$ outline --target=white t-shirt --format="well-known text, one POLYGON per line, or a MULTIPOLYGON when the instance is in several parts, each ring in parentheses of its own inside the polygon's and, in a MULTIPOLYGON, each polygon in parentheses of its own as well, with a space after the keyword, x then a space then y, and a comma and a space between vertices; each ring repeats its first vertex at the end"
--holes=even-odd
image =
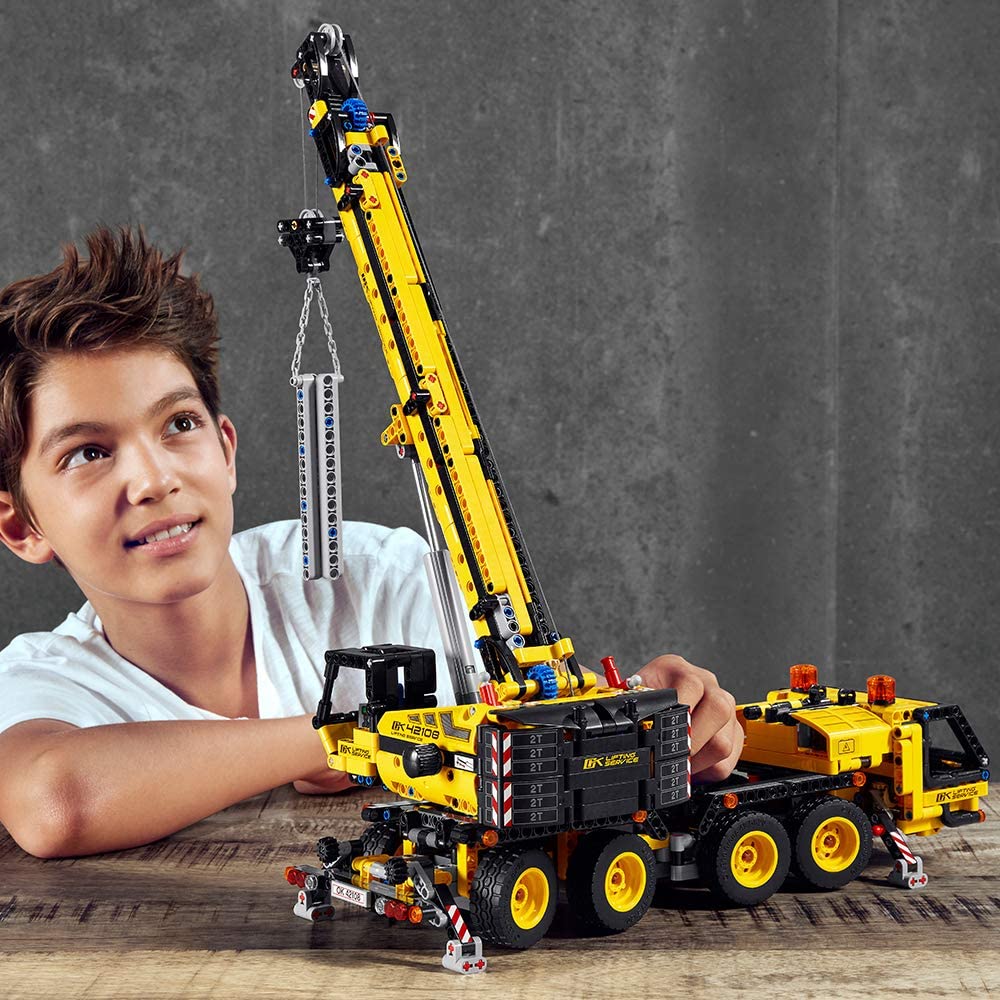
MULTIPOLYGON (((298 521, 284 521, 264 525, 233 535, 229 550, 248 596, 256 664, 259 717, 276 718, 314 712, 322 692, 326 650, 384 642, 433 648, 438 656, 438 704, 455 704, 423 559, 428 545, 414 531, 346 521, 342 529, 342 576, 337 580, 302 580, 298 521)), ((30 719, 51 718, 82 727, 133 721, 219 719, 224 717, 190 704, 156 679, 116 653, 103 636, 101 621, 89 601, 51 632, 25 633, 0 652, 0 731, 30 719)), ((334 688, 334 710, 353 711, 364 698, 364 676, 361 671, 342 670, 334 688)))

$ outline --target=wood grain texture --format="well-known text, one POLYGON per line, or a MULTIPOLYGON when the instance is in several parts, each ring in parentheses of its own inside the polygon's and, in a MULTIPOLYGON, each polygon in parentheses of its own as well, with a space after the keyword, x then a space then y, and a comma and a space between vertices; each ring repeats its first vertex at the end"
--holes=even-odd
POLYGON ((65 861, 41 861, 26 855, 0 830, 0 997, 15 999, 57 994, 72 997, 238 997, 307 994, 398 996, 404 982, 407 997, 491 994, 573 997, 767 995, 774 997, 843 997, 867 994, 891 982, 912 997, 1000 993, 1000 842, 996 808, 986 802, 989 823, 916 842, 932 880, 926 892, 908 893, 885 885, 890 858, 879 848, 865 876, 836 894, 805 892, 793 884, 755 909, 717 909, 701 888, 660 889, 649 914, 629 933, 609 938, 579 937, 564 905, 548 938, 525 954, 489 949, 490 970, 484 977, 458 978, 439 967, 444 938, 440 931, 384 923, 355 908, 341 907, 334 923, 311 926, 291 914, 293 893, 282 877, 285 864, 312 860, 312 845, 320 835, 356 836, 363 826, 357 814, 369 793, 303 798, 289 787, 243 802, 155 844, 125 852, 65 861))

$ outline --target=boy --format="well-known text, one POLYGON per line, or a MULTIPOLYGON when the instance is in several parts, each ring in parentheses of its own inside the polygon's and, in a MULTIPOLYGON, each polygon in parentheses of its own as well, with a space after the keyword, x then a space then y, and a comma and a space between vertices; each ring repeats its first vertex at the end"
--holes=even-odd
MULTIPOLYGON (((237 430, 219 408, 216 321, 211 297, 180 271, 180 254, 165 258, 138 233, 100 228, 88 237, 89 259, 81 260, 72 246, 54 272, 17 282, 0 292, 0 541, 28 563, 55 561, 68 571, 88 601, 53 632, 22 635, 0 654, 0 821, 25 850, 44 858, 126 848, 162 837, 241 799, 291 781, 304 793, 341 790, 347 778, 326 768, 322 745, 309 723, 322 685, 324 649, 386 641, 438 648, 440 643, 421 559, 425 546, 415 533, 353 522, 344 529, 342 579, 305 583, 298 570, 296 521, 265 525, 232 537, 237 430)), ((711 675, 676 656, 663 656, 641 671, 647 685, 674 687, 693 710, 692 769, 708 780, 730 773, 743 743, 732 700, 711 675)), ((359 677, 338 679, 335 707, 346 710, 363 700, 359 677)), ((442 678, 441 703, 451 698, 450 683, 442 678)))

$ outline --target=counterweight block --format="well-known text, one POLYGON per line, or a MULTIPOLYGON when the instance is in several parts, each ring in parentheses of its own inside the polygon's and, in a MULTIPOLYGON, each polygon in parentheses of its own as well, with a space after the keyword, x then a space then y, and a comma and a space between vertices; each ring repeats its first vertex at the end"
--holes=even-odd
POLYGON ((340 542, 342 526, 339 490, 340 472, 339 419, 339 384, 344 378, 338 373, 300 375, 293 383, 296 393, 303 579, 325 578, 336 579, 340 574, 340 542))

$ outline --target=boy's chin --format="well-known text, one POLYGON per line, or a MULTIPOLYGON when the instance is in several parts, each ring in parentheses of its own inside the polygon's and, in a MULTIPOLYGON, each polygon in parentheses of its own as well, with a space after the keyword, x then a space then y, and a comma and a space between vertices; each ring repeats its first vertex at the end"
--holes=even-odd
POLYGON ((175 587, 159 589, 144 595, 145 599, 140 598, 141 603, 166 607, 181 605, 187 601, 197 597, 209 589, 210 583, 199 585, 197 581, 187 580, 175 587))
POLYGON ((208 591, 219 581, 221 567, 200 570, 187 568, 182 573, 176 574, 176 579, 144 580, 137 589, 145 599, 144 603, 164 605, 176 605, 197 597, 208 591))

